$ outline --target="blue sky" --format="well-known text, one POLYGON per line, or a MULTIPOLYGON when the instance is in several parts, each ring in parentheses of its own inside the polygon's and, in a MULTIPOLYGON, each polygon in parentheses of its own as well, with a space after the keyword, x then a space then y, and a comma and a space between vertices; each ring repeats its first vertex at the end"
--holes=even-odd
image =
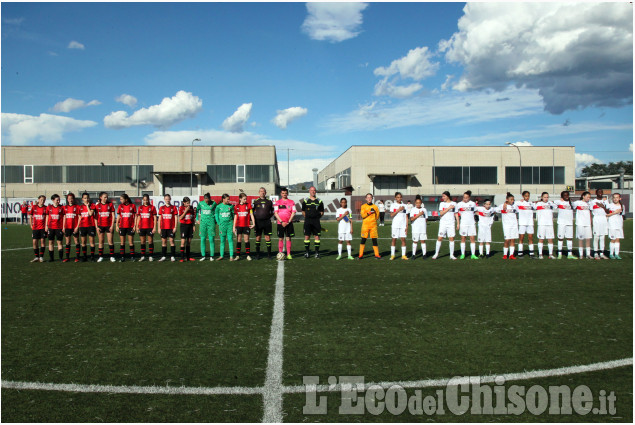
POLYGON ((554 4, 420 3, 99 3, 2 3, 2 144, 19 145, 188 144, 197 136, 202 144, 277 145, 283 185, 286 181, 286 148, 292 148, 291 182, 310 180, 312 167, 321 168, 352 145, 501 145, 508 141, 537 145, 575 145, 579 166, 595 161, 632 159, 633 6, 627 3, 554 4))

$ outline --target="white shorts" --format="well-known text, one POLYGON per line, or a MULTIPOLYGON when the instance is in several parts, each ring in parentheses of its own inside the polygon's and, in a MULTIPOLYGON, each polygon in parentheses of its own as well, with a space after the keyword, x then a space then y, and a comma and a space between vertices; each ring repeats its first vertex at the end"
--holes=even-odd
POLYGON ((554 232, 553 225, 538 225, 537 232, 537 236, 539 240, 548 239, 554 239, 554 232))
POLYGON ((345 232, 347 233, 338 233, 338 240, 341 241, 351 241, 352 239, 352 234, 349 232, 345 232))
POLYGON ((439 227, 438 233, 438 237, 443 237, 454 238, 455 236, 455 225, 444 225, 439 227))
POLYGON ((624 237, 624 233, 622 228, 618 229, 609 228, 608 231, 608 235, 611 240, 616 239, 623 239, 624 237))
POLYGON ((393 226, 392 231, 392 238, 405 238, 406 236, 406 228, 394 228, 393 226))
POLYGON ((460 225, 459 232, 460 236, 476 236, 476 227, 475 223, 470 225, 465 225, 467 226, 460 225))
POLYGON ((504 238, 505 240, 518 239, 519 235, 518 227, 516 226, 503 226, 504 238))
POLYGON ((565 224, 558 224, 558 239, 572 239, 573 237, 573 225, 565 224))
POLYGON ((427 239, 427 234, 425 233, 414 233, 413 232, 412 237, 413 242, 424 241, 427 239))
POLYGON ((534 225, 532 224, 528 225, 519 225, 518 233, 521 234, 534 234, 534 225))
POLYGON ((592 236, 592 231, 591 226, 581 226, 577 225, 576 228, 576 238, 580 240, 585 239, 590 239, 592 236))
POLYGON ((479 225, 478 228, 478 242, 481 243, 489 243, 492 241, 491 232, 491 227, 486 225, 479 225))
POLYGON ((599 216, 593 218, 593 235, 596 236, 604 236, 608 235, 608 221, 606 217, 599 216))

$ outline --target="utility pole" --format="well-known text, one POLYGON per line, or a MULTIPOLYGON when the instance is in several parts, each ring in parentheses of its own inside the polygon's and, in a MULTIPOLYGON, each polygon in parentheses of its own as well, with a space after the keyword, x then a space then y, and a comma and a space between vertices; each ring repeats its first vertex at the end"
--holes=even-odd
POLYGON ((289 188, 290 184, 290 151, 294 150, 295 149, 285 148, 280 150, 286 150, 287 152, 287 188, 289 188))

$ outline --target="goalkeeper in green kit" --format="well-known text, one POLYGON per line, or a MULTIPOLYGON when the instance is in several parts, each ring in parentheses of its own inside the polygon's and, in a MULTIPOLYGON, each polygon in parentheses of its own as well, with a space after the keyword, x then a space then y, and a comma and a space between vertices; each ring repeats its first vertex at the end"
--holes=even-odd
POLYGON ((225 241, 227 241, 229 245, 229 257, 230 261, 234 261, 234 245, 233 236, 234 214, 234 206, 229 203, 230 197, 228 194, 222 194, 222 203, 216 206, 215 213, 216 221, 219 225, 220 249, 218 260, 222 260, 224 256, 225 246, 225 241))
POLYGON ((200 244, 201 248, 201 257, 200 261, 204 261, 206 258, 206 247, 207 243, 206 239, 209 239, 210 251, 209 260, 214 261, 215 241, 215 231, 216 227, 215 212, 217 205, 211 198, 210 193, 205 193, 203 201, 198 203, 196 214, 196 222, 199 226, 199 233, 201 240, 200 244))

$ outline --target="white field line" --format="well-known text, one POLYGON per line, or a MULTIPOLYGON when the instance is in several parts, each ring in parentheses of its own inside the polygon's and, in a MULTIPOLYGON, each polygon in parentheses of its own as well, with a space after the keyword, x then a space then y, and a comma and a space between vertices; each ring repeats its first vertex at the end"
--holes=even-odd
POLYGON ((266 376, 263 391, 264 412, 262 422, 267 423, 282 423, 282 405, 283 387, 282 383, 283 349, 284 311, 284 261, 278 262, 271 329, 269 343, 266 376))
MULTIPOLYGON (((64 392, 139 394, 198 395, 242 395, 265 394, 266 389, 262 387, 173 387, 139 386, 88 385, 76 384, 62 384, 12 381, 2 381, 1 386, 8 389, 57 391, 64 392)), ((494 375, 463 377, 452 382, 456 385, 472 382, 493 383, 497 377, 502 377, 507 382, 562 376, 614 369, 633 365, 633 358, 622 359, 577 366, 565 367, 552 369, 494 375)), ((414 381, 402 381, 371 383, 365 383, 365 389, 373 385, 378 385, 386 389, 394 385, 399 385, 405 388, 420 388, 443 387, 449 382, 451 378, 443 378, 414 381)), ((308 387, 302 386, 280 386, 280 393, 304 393, 308 387)), ((341 386, 338 384, 333 386, 325 385, 319 385, 314 388, 318 392, 336 392, 341 390, 341 386)))

